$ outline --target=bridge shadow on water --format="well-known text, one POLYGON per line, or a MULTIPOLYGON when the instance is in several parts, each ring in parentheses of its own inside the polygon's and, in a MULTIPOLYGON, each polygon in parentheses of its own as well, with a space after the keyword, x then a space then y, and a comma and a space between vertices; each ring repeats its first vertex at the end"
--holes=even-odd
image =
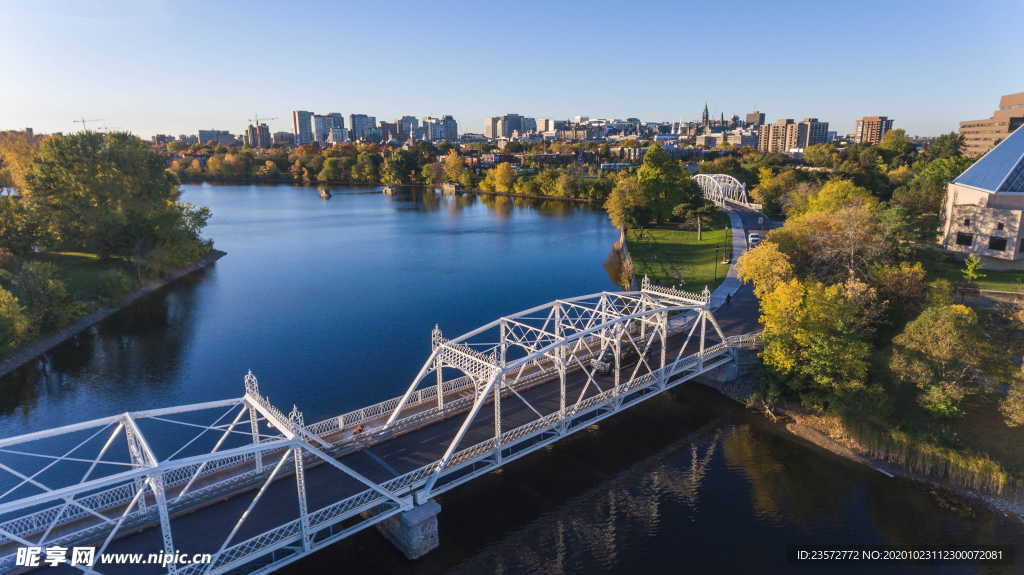
MULTIPOLYGON (((1024 544, 1024 528, 971 503, 954 510, 938 510, 934 496, 915 483, 889 478, 793 441, 785 432, 703 386, 687 384, 469 483, 439 497, 440 548, 418 561, 408 561, 374 530, 367 530, 282 570, 287 573, 334 571, 427 575, 443 573, 774 573, 809 572, 786 561, 788 545, 855 543, 873 544, 1006 543, 1024 544)), ((872 573, 1014 573, 1014 566, 994 566, 982 572, 969 565, 953 565, 938 571, 891 564, 872 573)))

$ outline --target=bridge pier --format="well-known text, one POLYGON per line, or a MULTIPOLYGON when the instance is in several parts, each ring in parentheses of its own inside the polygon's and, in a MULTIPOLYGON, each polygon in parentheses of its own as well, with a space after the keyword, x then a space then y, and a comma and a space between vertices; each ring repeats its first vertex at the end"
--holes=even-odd
POLYGON ((402 513, 390 517, 377 525, 377 529, 410 560, 417 559, 425 555, 439 546, 439 541, 437 517, 441 510, 441 506, 432 499, 424 503, 402 513))

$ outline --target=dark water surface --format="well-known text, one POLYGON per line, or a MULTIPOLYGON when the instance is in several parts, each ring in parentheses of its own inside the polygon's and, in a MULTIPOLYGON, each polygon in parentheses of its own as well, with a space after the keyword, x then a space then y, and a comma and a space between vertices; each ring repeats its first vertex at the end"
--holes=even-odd
MULTIPOLYGON (((126 411, 241 396, 241 376, 251 367, 274 402, 287 411, 295 402, 311 422, 403 392, 429 350, 430 329, 436 321, 448 335, 456 335, 502 315, 554 299, 614 288, 604 265, 617 234, 602 213, 577 205, 518 203, 505 198, 387 197, 359 189, 335 189, 333 199, 322 200, 315 189, 283 186, 185 186, 185 200, 212 207, 214 214, 207 232, 228 255, 211 268, 150 297, 48 355, 46 372, 32 366, 0 380, 0 437, 126 411)), ((418 562, 407 562, 372 529, 294 566, 293 572, 400 573, 878 573, 1007 574, 1024 572, 1024 564, 983 566, 968 564, 914 567, 903 564, 795 565, 786 561, 787 547, 796 544, 1014 544, 1024 553, 1024 527, 978 506, 838 459, 798 443, 711 392, 696 386, 673 392, 441 497, 441 548, 418 562)))

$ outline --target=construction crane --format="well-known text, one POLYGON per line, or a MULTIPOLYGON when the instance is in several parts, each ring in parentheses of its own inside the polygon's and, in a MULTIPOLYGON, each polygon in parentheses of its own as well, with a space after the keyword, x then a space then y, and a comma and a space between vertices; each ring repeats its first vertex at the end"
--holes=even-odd
POLYGON ((258 127, 261 122, 264 123, 271 120, 277 120, 277 117, 263 117, 261 118, 258 114, 254 113, 254 117, 248 120, 258 127))
POLYGON ((78 123, 82 125, 83 131, 88 131, 87 123, 94 122, 105 121, 102 119, 86 119, 84 116, 80 119, 74 120, 73 123, 78 123))

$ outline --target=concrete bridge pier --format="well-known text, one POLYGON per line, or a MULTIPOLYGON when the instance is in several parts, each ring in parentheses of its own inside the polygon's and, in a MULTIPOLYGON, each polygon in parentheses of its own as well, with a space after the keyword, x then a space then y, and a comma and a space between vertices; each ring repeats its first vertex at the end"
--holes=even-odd
POLYGON ((376 525, 377 529, 410 560, 417 559, 425 555, 439 546, 437 515, 441 512, 441 507, 435 500, 431 499, 403 513, 394 515, 376 525))

